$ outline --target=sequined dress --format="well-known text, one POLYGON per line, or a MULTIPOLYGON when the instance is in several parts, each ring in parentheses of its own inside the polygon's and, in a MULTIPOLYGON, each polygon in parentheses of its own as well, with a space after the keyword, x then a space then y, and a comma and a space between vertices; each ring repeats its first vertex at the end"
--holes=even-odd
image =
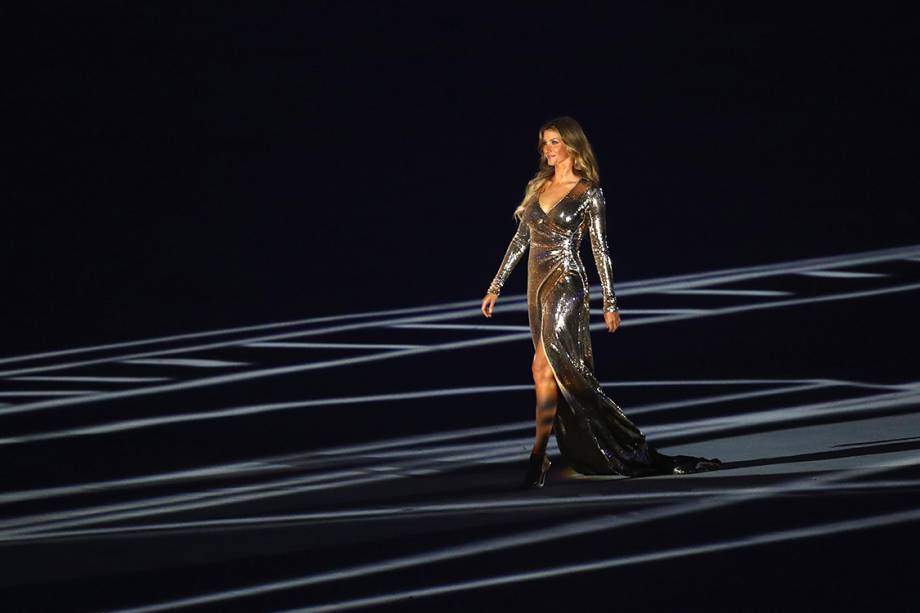
POLYGON ((542 343, 560 391, 553 429, 563 459, 575 470, 585 475, 616 474, 631 476, 694 472, 717 468, 720 461, 682 455, 664 455, 646 442, 644 434, 626 416, 618 405, 603 392, 595 376, 589 325, 589 283, 578 251, 585 228, 589 232, 592 250, 602 287, 604 312, 619 311, 613 285, 613 269, 606 238, 605 200, 601 188, 583 178, 545 214, 541 208, 536 194, 526 205, 520 222, 488 291, 497 295, 525 252, 529 248, 527 275, 529 324, 535 349, 542 343))

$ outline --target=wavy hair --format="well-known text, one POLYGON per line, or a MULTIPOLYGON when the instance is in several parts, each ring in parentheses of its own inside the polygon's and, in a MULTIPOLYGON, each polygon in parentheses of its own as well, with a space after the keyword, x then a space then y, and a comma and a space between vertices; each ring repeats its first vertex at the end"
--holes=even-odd
POLYGON ((599 185, 599 176, 597 164, 592 148, 580 124, 573 118, 566 116, 561 116, 546 122, 539 128, 537 147, 539 158, 539 164, 537 172, 527 184, 524 197, 515 210, 514 215, 517 219, 521 220, 525 206, 534 195, 540 191, 553 175, 554 167, 548 164, 543 154, 543 134, 545 130, 554 129, 558 132, 564 145, 573 159, 573 173, 578 176, 589 180, 595 185, 599 185))

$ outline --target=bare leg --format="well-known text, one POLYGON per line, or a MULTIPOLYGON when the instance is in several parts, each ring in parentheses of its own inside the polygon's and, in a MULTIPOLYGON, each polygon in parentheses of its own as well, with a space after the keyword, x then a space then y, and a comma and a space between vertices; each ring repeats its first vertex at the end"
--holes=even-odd
POLYGON ((536 392, 536 434, 533 452, 539 455, 544 453, 552 429, 557 408, 557 402, 559 390, 552 370, 548 362, 542 343, 538 343, 532 366, 532 370, 536 392))

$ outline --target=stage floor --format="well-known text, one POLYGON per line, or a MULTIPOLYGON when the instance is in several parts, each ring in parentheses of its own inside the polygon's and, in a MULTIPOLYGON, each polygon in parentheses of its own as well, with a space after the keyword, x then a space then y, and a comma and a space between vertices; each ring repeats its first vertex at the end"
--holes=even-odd
POLYGON ((723 470, 695 475, 636 478, 585 477, 568 470, 551 438, 552 467, 543 490, 517 491, 533 438, 532 348, 523 293, 502 295, 491 321, 480 316, 478 300, 183 334, 130 342, 0 359, 0 458, 5 466, 0 504, 0 602, 17 604, 5 610, 225 610, 574 611, 644 607, 648 610, 847 610, 858 607, 911 610, 920 528, 920 380, 916 365, 920 245, 617 284, 624 324, 614 336, 602 331, 598 287, 593 288, 595 358, 604 388, 662 451, 721 458, 723 470))

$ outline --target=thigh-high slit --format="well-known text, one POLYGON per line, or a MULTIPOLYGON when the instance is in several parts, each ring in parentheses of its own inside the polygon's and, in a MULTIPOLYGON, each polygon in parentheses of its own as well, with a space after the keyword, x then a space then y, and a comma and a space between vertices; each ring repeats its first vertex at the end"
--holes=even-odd
POLYGON ((617 474, 631 476, 677 472, 689 472, 716 467, 719 462, 691 456, 671 456, 663 454, 647 443, 645 436, 627 417, 619 406, 605 394, 595 376, 589 324, 590 314, 587 276, 578 253, 583 231, 587 226, 592 232, 592 247, 605 290, 604 306, 613 305, 612 274, 603 236, 603 200, 599 190, 583 181, 548 212, 542 211, 535 197, 526 207, 523 218, 492 287, 498 289, 524 248, 528 246, 528 316, 534 349, 542 348, 557 387, 556 410, 551 431, 555 436, 563 459, 576 471, 583 474, 617 474))

